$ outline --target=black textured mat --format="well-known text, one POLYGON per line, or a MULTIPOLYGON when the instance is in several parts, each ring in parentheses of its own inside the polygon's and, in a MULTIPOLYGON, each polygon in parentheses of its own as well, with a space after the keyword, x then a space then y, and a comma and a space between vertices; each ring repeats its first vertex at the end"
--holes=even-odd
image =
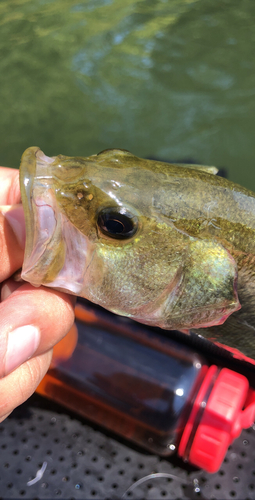
POLYGON ((165 499, 207 499, 214 500, 232 499, 240 500, 255 500, 255 427, 244 431, 240 437, 230 448, 219 472, 211 475, 187 466, 175 456, 165 460, 135 448, 115 437, 105 434, 103 429, 93 428, 90 423, 35 394, 31 399, 14 411, 12 415, 0 425, 0 500, 19 499, 95 499, 146 499, 150 500, 165 499), (47 465, 42 477, 31 485, 26 484, 35 478, 38 470, 47 465), (145 477, 154 474, 149 478, 145 477))

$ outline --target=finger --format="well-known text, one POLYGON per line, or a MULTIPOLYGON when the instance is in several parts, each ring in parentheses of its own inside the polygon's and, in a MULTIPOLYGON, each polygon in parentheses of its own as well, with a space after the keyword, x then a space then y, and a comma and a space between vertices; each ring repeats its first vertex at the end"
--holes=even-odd
POLYGON ((22 266, 24 256, 25 236, 25 223, 22 205, 17 205, 13 207, 5 206, 0 206, 0 256, 1 260, 0 273, 0 282, 2 282, 8 278, 22 266))
POLYGON ((0 193, 0 205, 11 205, 20 203, 21 199, 19 181, 19 171, 15 169, 0 167, 0 184, 1 188, 0 193))
POLYGON ((0 422, 6 418, 13 410, 16 407, 22 403, 31 396, 31 395, 36 389, 49 367, 52 355, 52 351, 49 351, 41 355, 27 361, 14 371, 4 378, 0 380, 0 422))
POLYGON ((29 284, 23 284, 8 297, 5 301, 0 304, 0 377, 8 374, 30 358, 45 353, 55 345, 70 329, 74 320, 74 307, 75 297, 66 294, 42 287, 36 289, 29 284))
POLYGON ((8 298, 14 291, 21 287, 24 282, 18 282, 13 279, 8 279, 10 280, 6 280, 2 285, 1 289, 0 302, 2 302, 8 298))
POLYGON ((0 423, 8 417, 11 413, 12 412, 8 412, 8 413, 2 416, 0 414, 0 423))

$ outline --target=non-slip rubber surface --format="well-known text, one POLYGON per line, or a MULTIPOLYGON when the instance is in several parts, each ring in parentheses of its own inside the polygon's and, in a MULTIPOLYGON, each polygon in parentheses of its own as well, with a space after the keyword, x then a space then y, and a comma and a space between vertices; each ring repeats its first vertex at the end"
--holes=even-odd
POLYGON ((106 435, 103 429, 96 429, 88 422, 69 412, 65 409, 35 394, 0 425, 0 500, 19 499, 76 499, 105 499, 144 499, 148 500, 169 499, 178 499, 255 500, 255 427, 244 431, 240 437, 230 448, 219 472, 211 475, 187 466, 175 456, 165 459, 161 459, 134 447, 112 435, 106 435), (41 467, 46 468, 42 476, 33 481, 41 467))

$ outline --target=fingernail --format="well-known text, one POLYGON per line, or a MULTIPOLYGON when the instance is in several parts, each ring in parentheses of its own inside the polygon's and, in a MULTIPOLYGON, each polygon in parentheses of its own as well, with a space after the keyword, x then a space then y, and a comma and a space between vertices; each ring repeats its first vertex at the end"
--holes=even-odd
POLYGON ((11 372, 16 368, 29 359, 34 354, 38 347, 40 339, 40 333, 38 328, 32 325, 26 325, 16 329, 9 333, 7 350, 6 354, 5 369, 5 376, 11 372))
POLYGON ((25 241, 26 237, 25 228, 25 224, 24 211, 22 205, 14 205, 16 206, 1 207, 1 211, 4 216, 7 220, 13 231, 16 237, 21 248, 25 248, 25 241))

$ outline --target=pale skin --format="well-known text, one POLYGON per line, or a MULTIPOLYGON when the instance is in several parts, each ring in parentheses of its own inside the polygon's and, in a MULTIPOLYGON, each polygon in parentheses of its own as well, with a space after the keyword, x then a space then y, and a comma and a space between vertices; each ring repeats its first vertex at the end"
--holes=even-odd
POLYGON ((11 207, 20 204, 19 171, 7 168, 0 167, 0 422, 8 416, 14 408, 21 404, 33 393, 49 367, 51 359, 53 346, 64 337, 73 324, 75 297, 43 287, 35 288, 29 284, 19 283, 13 280, 12 275, 21 268, 24 254, 25 234, 22 206, 11 207))

